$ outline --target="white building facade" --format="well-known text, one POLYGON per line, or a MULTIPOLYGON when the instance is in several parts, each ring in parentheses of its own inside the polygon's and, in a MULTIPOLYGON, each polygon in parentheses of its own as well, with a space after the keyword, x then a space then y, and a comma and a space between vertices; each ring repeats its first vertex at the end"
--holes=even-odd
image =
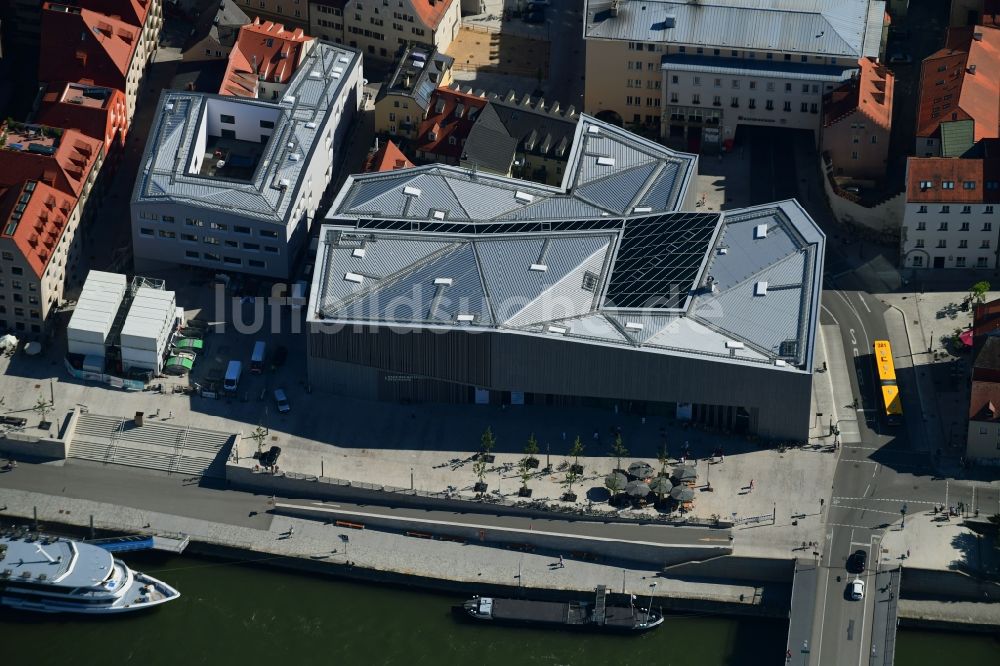
POLYGON ((152 128, 131 204, 134 255, 137 267, 146 268, 177 264, 284 279, 289 277, 298 254, 304 249, 316 209, 337 167, 347 134, 360 104, 362 83, 361 55, 354 51, 320 41, 306 56, 279 102, 273 102, 176 91, 164 92, 152 128))

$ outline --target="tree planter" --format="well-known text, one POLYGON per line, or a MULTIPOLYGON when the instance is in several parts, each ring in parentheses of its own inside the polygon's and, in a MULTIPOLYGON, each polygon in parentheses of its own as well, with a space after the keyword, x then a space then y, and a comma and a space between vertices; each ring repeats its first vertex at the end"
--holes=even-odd
POLYGON ((52 423, 46 420, 43 420, 39 422, 39 429, 47 431, 51 429, 52 423))
POLYGON ((488 487, 488 484, 484 482, 477 482, 474 486, 474 491, 477 493, 485 493, 488 487))
POLYGON ((563 501, 571 502, 575 502, 577 500, 577 496, 575 493, 567 492, 562 497, 563 501))
POLYGON ((538 469, 540 462, 537 458, 527 458, 525 461, 525 467, 532 469, 538 469))
POLYGON ((519 489, 518 494, 519 497, 525 497, 523 498, 531 497, 532 493, 532 489, 523 487, 519 489))
POLYGON ((492 454, 484 454, 480 453, 478 456, 478 459, 483 462, 491 464, 495 462, 495 456, 492 454))
POLYGON ((578 475, 582 475, 584 471, 584 466, 577 464, 573 464, 570 468, 571 472, 578 475))

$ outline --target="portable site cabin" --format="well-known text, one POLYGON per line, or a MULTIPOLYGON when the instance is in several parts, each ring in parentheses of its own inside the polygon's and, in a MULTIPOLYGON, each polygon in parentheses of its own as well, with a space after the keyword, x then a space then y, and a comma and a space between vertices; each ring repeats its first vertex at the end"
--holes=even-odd
POLYGON ((125 275, 91 270, 88 275, 67 329, 68 349, 69 353, 104 358, 107 339, 110 331, 127 290, 127 283, 125 275))
POLYGON ((139 287, 136 292, 120 335, 122 360, 125 369, 144 369, 159 373, 162 368, 164 357, 176 317, 175 292, 155 289, 147 287, 139 287))

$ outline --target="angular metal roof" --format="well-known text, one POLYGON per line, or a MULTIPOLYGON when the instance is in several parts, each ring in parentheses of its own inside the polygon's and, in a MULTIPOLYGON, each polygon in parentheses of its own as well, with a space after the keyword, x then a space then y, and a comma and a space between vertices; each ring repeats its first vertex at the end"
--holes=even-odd
POLYGON ((133 203, 179 201, 191 205, 217 209, 221 207, 247 216, 284 223, 291 210, 315 147, 319 144, 320 135, 341 96, 349 73, 357 64, 361 54, 349 48, 318 41, 300 63, 281 100, 275 103, 256 100, 181 91, 164 91, 151 127, 132 198, 133 203), (259 114, 262 107, 276 113, 275 129, 267 143, 254 174, 248 181, 207 177, 189 172, 197 143, 196 136, 203 124, 208 105, 214 99, 235 106, 246 105, 252 113, 259 114))
POLYGON ((886 4, 883 0, 619 0, 616 15, 612 8, 612 0, 586 0, 584 37, 594 39, 653 42, 727 49, 785 52, 856 59, 865 56, 877 56, 886 4))

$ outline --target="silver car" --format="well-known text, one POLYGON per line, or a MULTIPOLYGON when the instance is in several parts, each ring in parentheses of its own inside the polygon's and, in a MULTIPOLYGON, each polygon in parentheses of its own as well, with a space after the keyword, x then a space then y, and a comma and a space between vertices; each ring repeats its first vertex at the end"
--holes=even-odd
POLYGON ((290 404, 284 390, 280 388, 274 390, 273 394, 276 402, 279 413, 288 413, 290 410, 290 404))

